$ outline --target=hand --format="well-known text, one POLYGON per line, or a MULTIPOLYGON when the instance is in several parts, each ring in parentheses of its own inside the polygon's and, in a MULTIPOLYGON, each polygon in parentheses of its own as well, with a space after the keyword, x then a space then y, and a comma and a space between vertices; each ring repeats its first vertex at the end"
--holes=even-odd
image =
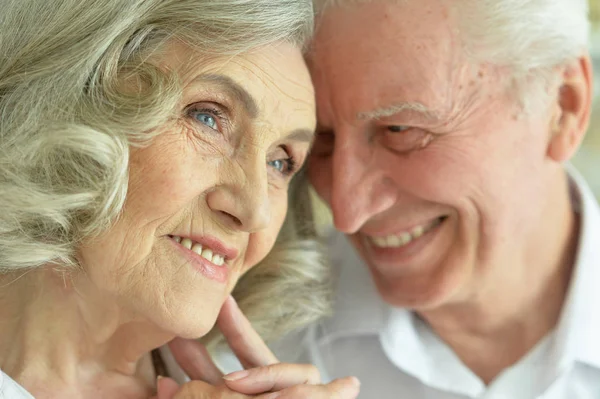
POLYGON ((162 378, 157 381, 158 399, 194 399, 215 398, 239 399, 252 397, 257 398, 328 398, 351 399, 358 395, 359 385, 357 378, 346 378, 337 380, 325 385, 320 385, 320 377, 317 369, 311 365, 284 364, 280 363, 241 312, 231 296, 223 305, 217 323, 233 352, 245 369, 225 376, 217 368, 205 347, 195 340, 174 339, 169 345, 174 357, 192 381, 180 387, 173 379, 162 378))
POLYGON ((191 381, 185 384, 180 387, 175 381, 169 378, 162 378, 157 381, 157 396, 153 399, 268 399, 356 399, 359 392, 359 387, 358 380, 353 377, 335 380, 328 384, 324 385, 298 385, 275 392, 265 393, 258 395, 246 395, 242 393, 235 392, 225 385, 217 386, 211 385, 201 381, 191 381))

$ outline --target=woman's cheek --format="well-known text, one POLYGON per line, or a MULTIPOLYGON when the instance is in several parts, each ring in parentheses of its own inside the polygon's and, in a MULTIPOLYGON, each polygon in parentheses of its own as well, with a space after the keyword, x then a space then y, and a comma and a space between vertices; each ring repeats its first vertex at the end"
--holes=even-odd
POLYGON ((277 234, 271 234, 264 231, 262 232, 254 233, 250 235, 248 248, 244 264, 242 273, 244 273, 256 265, 266 257, 273 247, 277 236, 277 234))
POLYGON ((287 210, 287 196, 280 196, 286 198, 277 198, 273 203, 272 213, 270 223, 268 227, 260 231, 250 234, 249 239, 248 246, 244 262, 243 273, 253 267, 265 258, 272 249, 284 222, 287 210))

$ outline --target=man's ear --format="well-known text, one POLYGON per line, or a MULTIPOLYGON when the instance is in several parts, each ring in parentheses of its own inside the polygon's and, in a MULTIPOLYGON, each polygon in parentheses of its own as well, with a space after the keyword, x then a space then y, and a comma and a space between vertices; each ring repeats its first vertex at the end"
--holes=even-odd
POLYGON ((557 162, 564 162, 569 160, 576 152, 584 137, 589 124, 593 92, 593 70, 590 58, 587 54, 579 58, 563 68, 560 87, 558 91, 556 113, 553 118, 551 129, 551 135, 548 148, 548 157, 557 162))

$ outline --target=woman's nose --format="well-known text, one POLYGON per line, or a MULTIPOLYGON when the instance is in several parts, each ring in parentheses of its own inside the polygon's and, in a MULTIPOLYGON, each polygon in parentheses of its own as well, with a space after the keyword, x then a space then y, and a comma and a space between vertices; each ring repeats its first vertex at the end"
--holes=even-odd
POLYGON ((227 170, 222 172, 227 176, 219 186, 208 194, 207 199, 208 205, 228 227, 252 233, 264 229, 269 225, 271 218, 271 207, 269 195, 268 178, 265 157, 253 156, 252 160, 248 158, 242 162, 236 162, 232 161, 227 170))

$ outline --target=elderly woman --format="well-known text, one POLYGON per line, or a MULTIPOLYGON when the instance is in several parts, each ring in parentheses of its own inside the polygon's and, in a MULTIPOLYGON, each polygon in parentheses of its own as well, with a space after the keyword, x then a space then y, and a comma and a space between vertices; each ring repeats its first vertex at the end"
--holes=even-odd
MULTIPOLYGON (((162 363, 155 350, 177 337, 198 338, 210 332, 222 307, 220 325, 247 367, 262 366, 275 362, 228 297, 238 279, 267 255, 274 245, 289 266, 286 274, 300 267, 306 283, 320 287, 315 255, 301 246, 291 253, 275 241, 286 216, 289 181, 306 159, 315 123, 313 92, 301 51, 312 30, 312 10, 310 0, 3 0, 0 23, 0 289, 0 398, 146 398, 156 394, 156 376, 162 363)), ((275 364, 264 368, 257 385, 245 385, 240 377, 209 378, 163 389, 161 397, 190 398, 241 398, 276 391, 280 397, 349 398, 358 394, 352 378, 325 385, 293 385, 317 380, 311 367, 275 364)), ((307 287, 280 281, 272 259, 262 277, 256 274, 242 290, 241 302, 251 303, 263 328, 306 317, 307 305, 289 310, 290 301, 307 303, 294 292, 307 287), (265 297, 277 317, 265 322, 265 297)))

